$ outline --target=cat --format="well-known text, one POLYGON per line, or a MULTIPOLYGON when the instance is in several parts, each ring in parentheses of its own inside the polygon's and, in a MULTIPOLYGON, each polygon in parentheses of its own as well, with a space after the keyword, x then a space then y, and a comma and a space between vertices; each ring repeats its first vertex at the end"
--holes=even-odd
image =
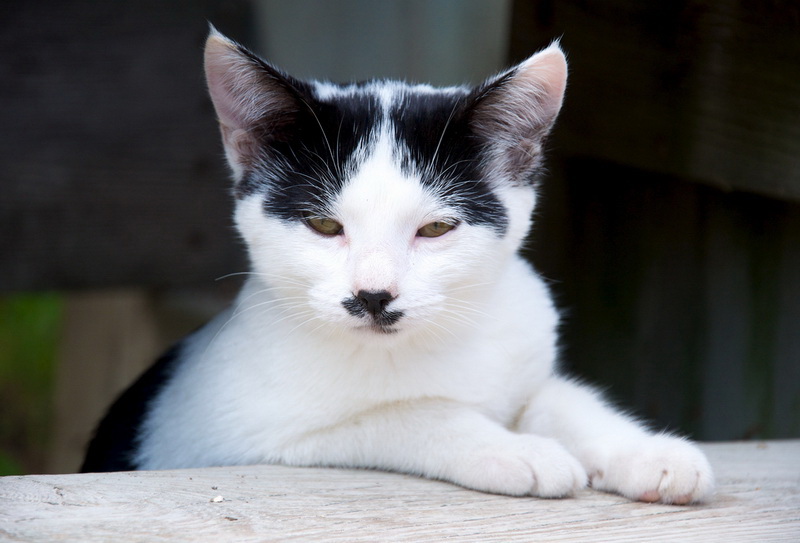
POLYGON ((494 494, 569 497, 587 485, 640 501, 685 504, 707 500, 713 492, 713 473, 702 451, 684 438, 655 433, 609 406, 594 389, 560 374, 556 367, 558 314, 545 283, 518 253, 529 232, 541 172, 543 146, 562 104, 568 74, 565 56, 557 42, 479 86, 441 88, 378 80, 346 85, 297 80, 211 28, 205 49, 205 71, 234 182, 235 222, 249 252, 252 268, 234 305, 167 353, 113 404, 91 441, 82 471, 144 470, 266 463, 290 465, 371 468, 419 475, 494 494))

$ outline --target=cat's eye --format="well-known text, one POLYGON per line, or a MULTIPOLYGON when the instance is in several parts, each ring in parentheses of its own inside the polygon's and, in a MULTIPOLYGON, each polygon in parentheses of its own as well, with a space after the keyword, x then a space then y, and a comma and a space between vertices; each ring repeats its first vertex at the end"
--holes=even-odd
POLYGON ((420 228, 417 232, 417 236, 430 238, 442 236, 444 234, 450 231, 456 227, 458 223, 456 222, 435 221, 427 224, 420 228))
POLYGON ((326 217, 307 217, 305 220, 307 225, 314 230, 319 233, 326 236, 335 236, 341 234, 343 231, 343 226, 336 220, 326 217))

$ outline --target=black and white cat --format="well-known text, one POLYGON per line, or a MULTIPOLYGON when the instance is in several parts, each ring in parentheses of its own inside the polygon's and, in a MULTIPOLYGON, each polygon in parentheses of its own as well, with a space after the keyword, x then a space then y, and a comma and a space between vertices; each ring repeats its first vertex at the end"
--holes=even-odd
POLYGON ((205 68, 235 186, 235 221, 249 251, 253 269, 235 305, 170 351, 111 407, 89 448, 83 471, 178 468, 257 463, 375 468, 421 475, 492 493, 553 497, 568 496, 587 484, 637 500, 684 504, 705 499, 712 493, 713 475, 703 452, 683 439, 651 432, 608 406, 594 390, 558 374, 556 367, 558 317, 545 284, 517 253, 530 227, 543 144, 561 106, 568 73, 565 58, 557 43, 476 88, 443 88, 378 81, 343 86, 295 80, 213 30, 206 43, 205 68))

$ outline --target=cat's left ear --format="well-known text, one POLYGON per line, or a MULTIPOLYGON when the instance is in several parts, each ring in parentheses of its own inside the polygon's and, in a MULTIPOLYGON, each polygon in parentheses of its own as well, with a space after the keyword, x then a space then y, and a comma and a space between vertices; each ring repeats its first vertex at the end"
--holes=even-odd
POLYGON ((212 27, 206 42, 205 53, 205 70, 210 95, 218 117, 227 158, 237 181, 241 179, 243 171, 261 160, 266 147, 272 142, 287 138, 300 106, 299 90, 304 84, 263 61, 245 48, 223 36, 212 27))
POLYGON ((540 164, 544 141, 554 123, 562 104, 567 80, 567 61, 558 41, 507 71, 487 81, 477 89, 470 117, 472 130, 484 143, 487 171, 492 177, 497 176, 516 184, 527 183, 540 164))

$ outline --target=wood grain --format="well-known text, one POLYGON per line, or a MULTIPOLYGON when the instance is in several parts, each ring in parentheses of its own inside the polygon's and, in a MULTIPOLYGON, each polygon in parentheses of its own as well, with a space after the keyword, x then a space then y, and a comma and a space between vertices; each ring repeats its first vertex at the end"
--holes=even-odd
POLYGON ((687 507, 632 503, 620 497, 585 490, 573 499, 545 500, 496 496, 465 490, 446 483, 381 472, 260 466, 153 472, 7 477, 0 480, 0 539, 7 541, 230 541, 480 541, 699 541, 798 541, 800 533, 800 441, 704 444, 716 472, 719 492, 707 505, 687 507))

